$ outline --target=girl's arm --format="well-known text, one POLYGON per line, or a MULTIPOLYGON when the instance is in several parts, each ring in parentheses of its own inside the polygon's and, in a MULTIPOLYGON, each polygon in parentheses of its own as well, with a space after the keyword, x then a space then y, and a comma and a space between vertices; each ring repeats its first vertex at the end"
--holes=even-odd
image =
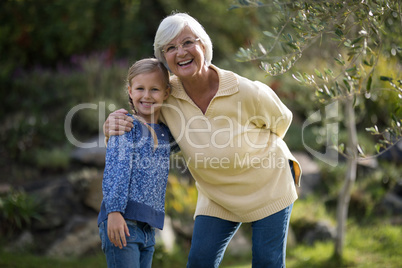
POLYGON ((124 213, 128 199, 131 171, 131 162, 133 158, 133 138, 131 132, 128 132, 120 136, 112 136, 109 141, 106 153, 106 157, 104 173, 102 186, 106 211, 108 213, 117 211, 123 213, 124 213))
POLYGON ((128 132, 123 135, 111 137, 107 150, 105 168, 102 186, 106 211, 108 215, 107 233, 110 241, 117 247, 121 248, 127 245, 125 235, 130 236, 127 225, 122 215, 124 213, 128 200, 129 189, 131 173, 131 163, 133 156, 133 139, 132 132, 128 132))

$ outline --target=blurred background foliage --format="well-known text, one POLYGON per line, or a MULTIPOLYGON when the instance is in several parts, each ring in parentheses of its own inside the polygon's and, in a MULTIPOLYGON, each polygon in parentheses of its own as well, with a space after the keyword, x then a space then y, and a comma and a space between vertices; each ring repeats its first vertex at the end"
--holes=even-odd
MULTIPOLYGON (((129 66, 136 60, 153 55, 153 38, 160 21, 174 11, 187 12, 197 18, 207 31, 213 41, 214 53, 213 63, 222 68, 229 69, 249 78, 262 81, 270 85, 294 114, 294 121, 285 138, 292 151, 305 151, 304 143, 315 150, 323 150, 327 133, 320 123, 305 130, 302 141, 302 123, 314 112, 323 108, 318 97, 311 88, 295 80, 292 75, 308 73, 315 74, 315 70, 336 69, 332 53, 339 50, 330 39, 317 37, 303 53, 303 57, 296 61, 291 71, 280 75, 270 76, 262 70, 259 55, 253 60, 239 63, 244 54, 240 47, 253 49, 261 53, 260 42, 272 41, 273 29, 280 24, 280 18, 268 4, 265 8, 234 8, 246 3, 262 3, 257 1, 157 0, 52 0, 1 0, 0 5, 0 94, 2 101, 0 108, 0 181, 15 185, 39 179, 46 175, 67 172, 74 168, 71 162, 70 153, 75 148, 66 138, 64 123, 69 112, 79 104, 91 104, 92 109, 79 110, 71 120, 71 129, 77 140, 83 141, 98 134, 107 115, 112 111, 119 108, 129 109, 125 88, 125 77, 129 66)), ((374 246, 375 239, 383 241, 391 248, 400 248, 401 244, 394 237, 400 237, 401 226, 384 226, 373 212, 381 199, 401 178, 401 165, 381 161, 380 167, 370 174, 361 172, 357 175, 366 179, 358 181, 352 194, 351 215, 351 236, 346 247, 348 254, 346 258, 351 267, 364 266, 364 259, 374 258, 381 268, 398 262, 394 253, 379 245, 374 246), (370 228, 379 229, 374 239, 370 234, 370 228)), ((318 194, 295 203, 291 222, 300 222, 308 218, 333 220, 336 198, 346 169, 343 163, 333 168, 321 163, 322 186, 318 194)), ((372 92, 370 98, 362 98, 361 110, 357 114, 357 127, 362 146, 367 154, 375 153, 375 138, 368 136, 365 128, 376 125, 382 130, 389 122, 389 114, 402 106, 400 96, 390 91, 372 92)), ((402 42, 400 15, 389 14, 385 22, 386 43, 376 67, 376 75, 373 79, 373 88, 389 88, 389 81, 380 80, 380 76, 395 78, 401 77, 401 53, 398 48, 402 42)), ((40 217, 38 204, 20 191, 14 190, 9 194, 0 198, 0 214, 1 228, 8 226, 27 227, 33 219, 40 217)), ((173 217, 187 218, 191 222, 196 200, 196 191, 193 183, 180 179, 179 174, 175 173, 170 178, 167 194, 166 212, 173 217)), ((289 267, 338 267, 330 262, 331 243, 323 243, 308 247, 296 247, 289 255, 289 267)), ((179 267, 185 266, 186 251, 179 248, 172 258, 158 249, 155 261, 159 267, 175 267, 174 263, 180 263, 179 267)), ((290 52, 294 48, 289 38, 290 45, 278 49, 270 60, 274 63, 283 52, 290 52)), ((104 259, 89 262, 86 267, 103 267, 104 259)), ((42 261, 30 256, 22 262, 43 265, 42 261)), ((79 262, 69 264, 48 260, 49 264, 76 267, 79 262)), ((20 263, 18 257, 6 255, 11 263, 20 263)), ((229 266, 240 262, 225 258, 224 263, 229 266)), ((340 129, 340 138, 345 137, 344 129, 340 129)))
MULTIPOLYGON (((198 19, 208 31, 214 43, 214 62, 224 61, 227 68, 233 63, 235 50, 253 36, 250 30, 252 21, 239 19, 254 16, 252 11, 236 11, 235 16, 227 16, 230 0, 207 4, 203 1, 118 0, 102 1, 98 0, 80 1, 60 0, 50 1, 6 0, 0 2, 0 92, 3 101, 0 110, 0 157, 0 167, 13 177, 24 177, 23 171, 15 166, 22 165, 35 165, 47 155, 52 159, 52 154, 44 154, 44 150, 60 150, 68 152, 70 146, 66 140, 64 130, 65 115, 78 103, 91 103, 97 105, 95 109, 84 109, 78 112, 72 120, 72 131, 78 140, 90 137, 99 131, 99 116, 101 105, 106 105, 105 115, 120 107, 128 109, 124 81, 129 65, 140 58, 153 56, 153 38, 160 21, 174 10, 196 13, 198 19)), ((65 160, 60 159, 60 169, 65 167, 65 160)))

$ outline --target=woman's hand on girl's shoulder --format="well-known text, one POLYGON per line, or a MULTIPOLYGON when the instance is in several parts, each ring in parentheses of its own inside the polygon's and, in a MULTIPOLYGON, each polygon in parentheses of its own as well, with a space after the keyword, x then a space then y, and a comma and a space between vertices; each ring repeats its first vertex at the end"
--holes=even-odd
POLYGON ((103 126, 103 131, 106 138, 107 138, 114 135, 121 135, 131 130, 133 126, 133 118, 127 115, 128 112, 124 109, 119 109, 110 114, 109 115, 105 122, 103 126))

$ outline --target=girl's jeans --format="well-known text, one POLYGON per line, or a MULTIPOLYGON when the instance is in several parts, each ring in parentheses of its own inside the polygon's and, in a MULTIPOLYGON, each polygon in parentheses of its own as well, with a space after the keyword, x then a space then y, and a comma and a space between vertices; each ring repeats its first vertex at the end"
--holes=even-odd
POLYGON ((106 256, 107 264, 108 268, 140 267, 143 268, 151 268, 155 242, 155 229, 147 224, 142 222, 132 221, 126 220, 130 235, 128 238, 126 235, 127 245, 121 249, 115 246, 110 241, 107 235, 107 219, 99 225, 99 231, 102 244, 102 249, 106 256))
MULTIPOLYGON (((233 222, 214 217, 201 215, 196 217, 195 222, 191 246, 187 266, 188 268, 207 267, 218 267, 223 257, 226 247, 242 223, 233 222)), ((288 207, 274 214, 260 220, 252 222, 252 268, 270 268, 285 267, 286 246, 290 215, 293 204, 288 207)))

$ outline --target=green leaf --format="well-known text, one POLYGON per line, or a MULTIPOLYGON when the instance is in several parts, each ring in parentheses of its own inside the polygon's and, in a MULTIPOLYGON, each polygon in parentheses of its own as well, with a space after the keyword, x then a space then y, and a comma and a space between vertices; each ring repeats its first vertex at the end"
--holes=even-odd
POLYGON ((324 68, 325 73, 330 76, 333 77, 334 77, 333 72, 331 69, 324 68))
POLYGON ((353 45, 361 41, 362 38, 363 40, 363 36, 357 38, 351 42, 351 45, 353 45))
POLYGON ((393 112, 391 115, 392 118, 395 122, 396 123, 400 122, 399 121, 399 120, 393 112))
POLYGON ((365 58, 363 61, 364 64, 371 67, 373 65, 371 64, 370 64, 365 58))
POLYGON ((364 158, 365 154, 362 148, 358 143, 357 146, 358 151, 360 154, 360 156, 361 154, 364 158))
POLYGON ((346 72, 351 73, 355 73, 357 69, 356 65, 355 67, 354 65, 353 67, 346 70, 346 72))
POLYGON ((341 65, 343 65, 341 66, 345 65, 345 61, 342 59, 334 58, 336 62, 337 62, 341 65))
POLYGON ((367 92, 370 92, 372 83, 372 75, 370 75, 370 77, 368 79, 366 87, 367 92))
POLYGON ((372 132, 370 133, 374 135, 380 134, 378 132, 377 126, 373 127, 366 128, 367 133, 368 132, 372 132))
POLYGON ((345 148, 345 146, 342 142, 338 147, 339 152, 343 153, 345 148))
POLYGON ((343 81, 345 85, 347 90, 348 90, 349 93, 351 89, 351 87, 347 79, 345 78, 343 78, 343 81))
POLYGON ((343 33, 338 27, 335 31, 335 34, 340 37, 343 37, 344 34, 343 33))
POLYGON ((380 144, 376 144, 375 147, 377 153, 379 153, 381 148, 381 145, 380 144))
POLYGON ((344 46, 350 48, 351 46, 351 42, 349 39, 344 42, 344 46))
POLYGON ((299 48, 296 44, 292 42, 285 43, 288 45, 288 46, 294 49, 298 50, 299 48))
POLYGON ((263 31, 263 34, 269 37, 276 38, 276 37, 277 36, 272 33, 268 31, 263 31))
POLYGON ((315 69, 314 70, 316 74, 319 78, 323 79, 323 75, 322 74, 319 70, 315 69))
POLYGON ((295 73, 297 74, 297 76, 294 74, 292 74, 292 76, 296 81, 301 82, 305 82, 305 80, 303 76, 300 72, 295 73))
POLYGON ((390 77, 384 76, 380 76, 380 80, 383 81, 390 81, 390 83, 393 79, 390 77))
POLYGON ((319 30, 317 29, 316 25, 311 24, 310 27, 314 32, 318 33, 319 30))

